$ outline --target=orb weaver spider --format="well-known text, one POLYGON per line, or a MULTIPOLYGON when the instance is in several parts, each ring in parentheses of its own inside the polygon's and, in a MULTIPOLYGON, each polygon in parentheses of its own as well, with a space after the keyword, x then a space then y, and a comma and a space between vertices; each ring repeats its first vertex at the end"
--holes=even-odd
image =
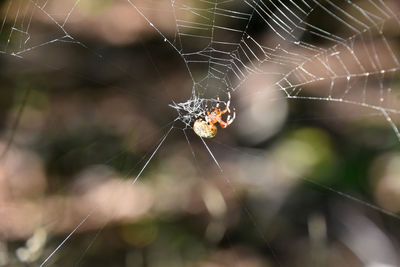
POLYGON ((230 105, 231 101, 231 94, 227 88, 228 100, 225 106, 225 109, 221 110, 219 107, 220 101, 219 97, 217 97, 217 103, 213 111, 209 111, 208 107, 206 107, 206 112, 207 114, 204 121, 201 117, 194 122, 193 128, 194 132, 199 136, 203 138, 213 138, 217 133, 217 128, 216 124, 218 123, 223 128, 228 127, 234 120, 236 116, 235 108, 233 108, 233 113, 231 117, 230 105), (225 122, 222 118, 222 115, 228 112, 228 116, 225 122))

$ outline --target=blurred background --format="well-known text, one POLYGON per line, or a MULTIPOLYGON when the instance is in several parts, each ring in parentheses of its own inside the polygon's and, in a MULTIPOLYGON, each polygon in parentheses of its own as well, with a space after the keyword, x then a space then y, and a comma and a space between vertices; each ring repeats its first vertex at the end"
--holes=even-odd
MULTIPOLYGON (((202 142, 190 129, 185 131, 176 123, 156 154, 152 154, 178 114, 168 104, 187 100, 191 95, 192 81, 180 57, 137 12, 130 2, 125 0, 39 1, 0 1, 1 20, 0 91, 0 266, 39 266, 84 219, 72 236, 49 260, 46 266, 247 266, 367 266, 371 267, 400 266, 400 143, 393 129, 379 110, 331 101, 313 101, 309 99, 289 99, 278 89, 266 90, 264 85, 276 82, 265 75, 249 76, 245 83, 232 93, 232 104, 237 110, 237 118, 233 124, 206 142, 221 167, 221 171, 202 142), (73 37, 57 39, 65 28, 73 37), (45 6, 46 13, 36 10, 45 6), (140 172, 139 180, 131 183, 140 172)), ((137 5, 165 36, 173 38, 176 28, 171 18, 171 1, 136 1, 137 5)), ((378 88, 381 81, 395 93, 387 97, 393 110, 400 110, 398 71, 367 84, 374 100, 380 98, 371 86, 378 88)), ((400 25, 390 24, 384 31, 397 55, 400 25)), ((305 85, 301 94, 310 97, 330 83, 305 85)), ((340 33, 343 25, 310 17, 312 25, 327 23, 331 32, 340 33)), ((253 34, 268 41, 273 33, 255 26, 253 34)), ((385 3, 398 15, 400 4, 393 0, 385 3)), ((319 40, 307 41, 323 48, 331 46, 319 40)), ((271 71, 288 72, 272 64, 266 66, 271 71)), ((251 13, 252 9, 244 5, 243 12, 251 13)), ((361 5, 369 1, 353 1, 361 5)))

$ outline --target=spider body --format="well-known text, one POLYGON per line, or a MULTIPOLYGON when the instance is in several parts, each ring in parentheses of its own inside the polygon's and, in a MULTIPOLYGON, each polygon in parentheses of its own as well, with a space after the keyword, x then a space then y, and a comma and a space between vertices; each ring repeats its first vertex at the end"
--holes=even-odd
POLYGON ((205 138, 213 138, 217 133, 217 127, 213 124, 211 124, 207 122, 202 119, 197 119, 194 123, 193 128, 194 132, 199 136, 205 138))
POLYGON ((206 106, 206 112, 207 114, 204 121, 201 117, 194 122, 193 128, 194 132, 199 136, 203 138, 213 138, 217 133, 217 128, 216 124, 218 123, 223 128, 227 127, 234 121, 236 114, 233 108, 233 114, 231 117, 230 105, 231 99, 231 95, 228 90, 228 100, 226 104, 225 109, 221 110, 219 107, 220 104, 219 97, 217 97, 217 101, 218 101, 216 105, 211 112, 206 106), (225 122, 222 118, 222 115, 226 113, 229 114, 225 122))

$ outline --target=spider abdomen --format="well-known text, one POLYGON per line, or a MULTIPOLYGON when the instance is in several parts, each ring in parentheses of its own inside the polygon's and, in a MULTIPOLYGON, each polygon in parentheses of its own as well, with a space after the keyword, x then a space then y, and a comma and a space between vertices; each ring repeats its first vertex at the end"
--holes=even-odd
POLYGON ((217 128, 214 124, 210 123, 208 123, 205 121, 201 119, 197 119, 194 123, 193 125, 193 129, 195 133, 199 136, 203 138, 213 138, 217 133, 217 128))

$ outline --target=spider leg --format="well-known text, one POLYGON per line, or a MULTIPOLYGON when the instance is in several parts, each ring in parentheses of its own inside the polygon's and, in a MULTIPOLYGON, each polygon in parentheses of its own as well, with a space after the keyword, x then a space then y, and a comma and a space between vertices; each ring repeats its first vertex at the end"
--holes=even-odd
POLYGON ((228 96, 228 100, 226 104, 226 108, 230 114, 230 109, 231 95, 229 89, 227 92, 228 96))
POLYGON ((216 106, 212 108, 213 110, 211 113, 207 105, 206 106, 206 114, 205 119, 208 124, 213 125, 218 122, 222 128, 226 128, 235 120, 236 116, 236 110, 237 109, 233 108, 233 113, 231 114, 230 106, 231 102, 231 94, 229 90, 229 88, 227 88, 228 101, 227 101, 225 105, 225 109, 221 110, 219 109, 221 101, 220 100, 219 96, 217 96, 217 101, 216 106), (222 119, 222 115, 226 113, 228 113, 227 120, 225 121, 222 119))
POLYGON ((229 124, 221 120, 223 119, 219 118, 218 117, 218 122, 222 128, 225 128, 229 126, 229 124))
POLYGON ((206 106, 206 113, 207 115, 205 117, 206 122, 209 123, 210 121, 210 117, 209 119, 210 114, 207 104, 206 106))
POLYGON ((227 124, 229 125, 235 120, 236 114, 236 110, 234 107, 233 112, 232 118, 230 114, 227 119, 227 124))
POLYGON ((224 114, 230 111, 229 110, 228 108, 227 108, 223 110, 218 112, 220 115, 224 114))

